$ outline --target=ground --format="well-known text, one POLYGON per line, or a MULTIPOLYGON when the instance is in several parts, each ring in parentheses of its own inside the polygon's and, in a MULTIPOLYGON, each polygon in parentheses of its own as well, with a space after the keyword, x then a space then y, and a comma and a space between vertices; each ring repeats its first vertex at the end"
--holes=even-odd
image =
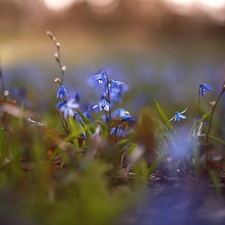
POLYGON ((188 179, 173 179, 165 181, 158 181, 150 182, 148 191, 145 194, 145 201, 141 204, 132 208, 132 209, 124 215, 118 220, 117 225, 123 224, 126 225, 172 225, 176 224, 183 225, 225 225, 225 200, 222 196, 224 195, 224 186, 221 182, 221 188, 222 194, 218 195, 212 183, 207 179, 202 180, 197 182, 194 178, 188 179))

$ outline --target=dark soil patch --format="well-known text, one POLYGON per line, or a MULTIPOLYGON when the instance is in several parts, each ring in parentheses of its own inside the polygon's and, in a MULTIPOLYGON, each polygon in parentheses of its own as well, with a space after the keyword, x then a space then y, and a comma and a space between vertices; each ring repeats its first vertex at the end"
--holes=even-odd
POLYGON ((196 182, 196 179, 172 179, 164 181, 154 181, 150 182, 148 191, 145 194, 145 202, 134 207, 117 221, 117 225, 123 224, 126 225, 200 225, 225 225, 225 189, 223 184, 221 182, 221 194, 219 195, 211 183, 206 179, 196 182))

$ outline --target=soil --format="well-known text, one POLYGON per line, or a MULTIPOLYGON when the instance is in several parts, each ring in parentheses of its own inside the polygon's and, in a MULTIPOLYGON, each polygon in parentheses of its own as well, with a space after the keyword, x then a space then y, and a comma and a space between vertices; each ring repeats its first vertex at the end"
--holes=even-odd
POLYGON ((209 179, 196 180, 192 178, 184 179, 174 179, 150 181, 149 187, 144 196, 145 201, 131 209, 117 221, 116 225, 177 225, 225 225, 225 186, 221 182, 219 191, 217 191, 209 179))

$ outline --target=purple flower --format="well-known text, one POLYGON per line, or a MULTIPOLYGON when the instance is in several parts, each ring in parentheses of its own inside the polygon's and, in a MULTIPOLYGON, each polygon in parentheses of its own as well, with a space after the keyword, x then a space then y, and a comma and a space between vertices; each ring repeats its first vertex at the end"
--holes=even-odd
POLYGON ((93 106, 92 109, 93 110, 97 113, 98 112, 104 109, 105 111, 109 111, 110 105, 105 99, 102 99, 98 104, 93 106))
POLYGON ((174 113, 174 117, 169 120, 170 121, 175 120, 173 121, 178 121, 178 122, 182 119, 186 119, 186 116, 182 115, 183 113, 187 111, 187 107, 184 111, 180 112, 175 111, 174 113))
POLYGON ((64 98, 65 94, 68 96, 68 93, 63 85, 61 86, 60 87, 57 92, 56 94, 56 98, 59 98, 59 96, 62 100, 64 98))
MULTIPOLYGON (((204 99, 206 93, 211 91, 214 89, 212 87, 206 84, 203 83, 199 85, 200 91, 201 94, 204 99)), ((197 95, 199 93, 198 91, 197 95)))

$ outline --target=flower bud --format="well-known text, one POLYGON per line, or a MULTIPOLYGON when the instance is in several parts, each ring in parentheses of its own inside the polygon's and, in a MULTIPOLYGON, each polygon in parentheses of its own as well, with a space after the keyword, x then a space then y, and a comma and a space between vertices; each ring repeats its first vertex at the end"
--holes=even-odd
POLYGON ((64 66, 61 68, 64 73, 66 71, 66 67, 64 66))
POLYGON ((49 37, 53 39, 54 38, 53 34, 49 31, 46 32, 49 37))
POLYGON ((58 53, 55 53, 54 56, 56 61, 59 62, 59 57, 58 53))
POLYGON ((9 96, 9 91, 7 90, 4 91, 4 95, 5 97, 9 96))
POLYGON ((58 83, 60 86, 61 84, 59 77, 58 79, 57 77, 54 81, 56 82, 54 83, 58 83))
POLYGON ((59 47, 61 46, 59 42, 56 43, 57 48, 61 48, 59 47))
POLYGON ((216 101, 211 101, 210 104, 212 108, 214 108, 216 104, 216 101))

